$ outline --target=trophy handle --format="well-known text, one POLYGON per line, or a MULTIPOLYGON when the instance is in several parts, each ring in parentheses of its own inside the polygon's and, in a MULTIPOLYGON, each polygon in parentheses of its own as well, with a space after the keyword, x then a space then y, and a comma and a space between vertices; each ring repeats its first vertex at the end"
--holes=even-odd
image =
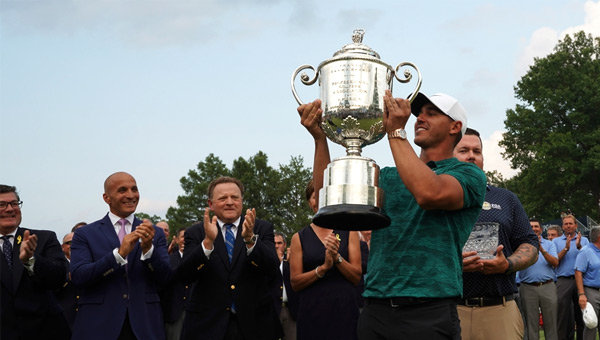
POLYGON ((416 87, 414 91, 409 95, 408 99, 412 104, 412 102, 418 93, 421 87, 422 79, 421 74, 418 68, 413 63, 409 62, 402 62, 396 67, 395 72, 395 77, 399 82, 403 83, 407 83, 412 79, 412 75, 409 69, 404 70, 403 74, 405 78, 402 79, 398 77, 399 69, 405 66, 409 66, 415 69, 418 75, 418 79, 416 87))
POLYGON ((307 85, 311 85, 315 83, 318 77, 318 73, 313 66, 309 65, 302 65, 295 70, 291 78, 291 86, 292 92, 295 98, 299 105, 303 105, 304 104, 300 98, 299 97, 296 91, 294 82, 296 77, 300 71, 307 69, 311 69, 315 74, 314 78, 313 79, 309 79, 308 75, 306 73, 302 73, 300 77, 301 80, 303 84, 307 85))

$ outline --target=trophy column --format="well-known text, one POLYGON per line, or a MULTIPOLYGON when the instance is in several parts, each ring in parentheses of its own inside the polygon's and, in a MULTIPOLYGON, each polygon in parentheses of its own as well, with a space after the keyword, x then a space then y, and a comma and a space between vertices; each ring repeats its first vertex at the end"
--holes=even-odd
POLYGON ((383 190, 378 187, 379 167, 373 160, 361 156, 362 147, 377 142, 385 136, 383 125, 384 104, 383 97, 387 89, 391 90, 394 77, 403 84, 409 82, 412 76, 408 69, 404 71, 404 78, 398 78, 398 68, 409 65, 418 72, 417 86, 408 98, 412 101, 421 87, 420 71, 410 62, 401 63, 395 69, 380 60, 380 55, 362 43, 364 30, 355 30, 352 37, 353 43, 346 45, 331 58, 321 63, 316 70, 311 65, 302 65, 295 70, 291 79, 292 92, 299 105, 303 104, 296 92, 294 82, 296 77, 302 70, 309 69, 316 73, 312 80, 304 73, 299 77, 304 85, 313 85, 319 77, 323 113, 321 127, 329 140, 346 147, 347 155, 334 159, 327 167, 324 173, 323 186, 319 192, 319 210, 313 219, 314 223, 322 227, 346 230, 367 230, 378 229, 388 226, 391 221, 382 211, 384 196, 383 190))

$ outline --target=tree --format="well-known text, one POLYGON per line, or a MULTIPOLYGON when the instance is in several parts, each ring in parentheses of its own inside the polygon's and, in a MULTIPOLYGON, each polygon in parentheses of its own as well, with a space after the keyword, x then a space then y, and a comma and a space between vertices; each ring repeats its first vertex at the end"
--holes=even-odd
POLYGON ((578 215, 590 215, 600 219, 600 38, 594 38, 581 31, 558 42, 553 53, 543 58, 536 58, 534 64, 515 86, 515 95, 522 103, 507 111, 505 123, 506 131, 500 144, 505 148, 504 156, 511 161, 511 167, 520 169, 521 173, 507 182, 508 188, 518 194, 528 214, 543 219, 553 219, 558 217, 561 211, 571 210, 578 215))
POLYGON ((141 220, 145 219, 149 219, 153 224, 155 224, 163 220, 160 216, 156 215, 152 215, 152 216, 147 213, 143 212, 137 212, 136 211, 135 216, 141 220))
POLYGON ((241 157, 234 161, 230 171, 219 158, 211 154, 204 161, 198 163, 197 169, 189 171, 187 176, 181 178, 180 182, 185 194, 178 197, 177 202, 178 207, 169 207, 166 216, 171 227, 175 229, 193 224, 203 219, 204 209, 207 205, 208 195, 208 185, 214 179, 221 176, 231 176, 240 179, 245 187, 244 200, 244 208, 256 208, 257 218, 272 222, 276 230, 284 232, 289 236, 309 223, 312 213, 304 197, 304 188, 312 176, 311 170, 303 167, 303 157, 292 157, 289 164, 279 166, 277 170, 268 165, 268 156, 259 150, 257 154, 246 160, 241 157))
POLYGON ((507 187, 506 178, 505 180, 501 173, 496 170, 491 170, 493 171, 485 171, 485 172, 487 179, 487 183, 494 186, 499 187, 505 188, 507 187))
POLYGON ((230 172, 222 161, 211 153, 206 158, 204 162, 199 162, 197 166, 197 170, 190 170, 187 177, 181 177, 180 182, 185 194, 177 197, 177 202, 178 208, 174 207, 170 207, 167 211, 166 216, 169 224, 173 226, 176 230, 182 227, 186 227, 203 220, 203 215, 204 209, 207 205, 207 196, 208 184, 214 179, 220 176, 231 176, 230 172))

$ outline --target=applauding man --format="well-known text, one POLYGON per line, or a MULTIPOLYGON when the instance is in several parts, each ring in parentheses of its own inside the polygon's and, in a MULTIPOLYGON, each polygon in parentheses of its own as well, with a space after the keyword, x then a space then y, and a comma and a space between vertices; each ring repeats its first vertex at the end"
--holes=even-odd
POLYGON ((78 310, 73 330, 73 339, 97 340, 112 339, 165 339, 162 315, 157 292, 157 286, 166 282, 171 274, 164 233, 160 228, 153 226, 149 220, 140 221, 134 215, 139 199, 139 193, 135 178, 124 172, 117 172, 108 177, 104 184, 104 200, 109 206, 110 212, 100 220, 77 229, 71 245, 71 268, 72 282, 82 290, 78 304, 78 310))
POLYGON ((273 225, 269 222, 256 219, 255 209, 248 209, 242 216, 243 185, 239 180, 229 177, 220 177, 211 182, 208 189, 208 202, 209 208, 205 210, 204 222, 195 225, 186 230, 184 255, 178 271, 186 282, 195 282, 186 310, 182 339, 259 339, 268 340, 281 338, 282 333, 281 327, 269 290, 269 283, 278 274, 279 261, 276 254, 274 243, 273 225), (215 214, 211 218, 210 211, 215 214))

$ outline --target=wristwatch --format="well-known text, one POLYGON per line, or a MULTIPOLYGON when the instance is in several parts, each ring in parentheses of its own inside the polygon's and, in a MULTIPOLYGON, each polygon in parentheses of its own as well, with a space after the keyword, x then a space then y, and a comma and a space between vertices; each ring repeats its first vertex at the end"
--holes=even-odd
POLYGON ((505 270, 505 274, 511 274, 513 270, 513 266, 514 266, 512 261, 508 258, 506 258, 506 259, 508 263, 508 267, 506 271, 505 270))
POLYGON ((249 240, 244 239, 244 243, 247 244, 252 244, 256 243, 256 242, 258 238, 258 234, 254 234, 249 240))
POLYGON ((397 138, 399 138, 405 140, 407 139, 407 134, 405 130, 406 129, 400 128, 397 129, 389 133, 388 134, 388 139, 397 138))
POLYGON ((338 254, 337 262, 338 264, 343 262, 343 258, 342 256, 338 254))

